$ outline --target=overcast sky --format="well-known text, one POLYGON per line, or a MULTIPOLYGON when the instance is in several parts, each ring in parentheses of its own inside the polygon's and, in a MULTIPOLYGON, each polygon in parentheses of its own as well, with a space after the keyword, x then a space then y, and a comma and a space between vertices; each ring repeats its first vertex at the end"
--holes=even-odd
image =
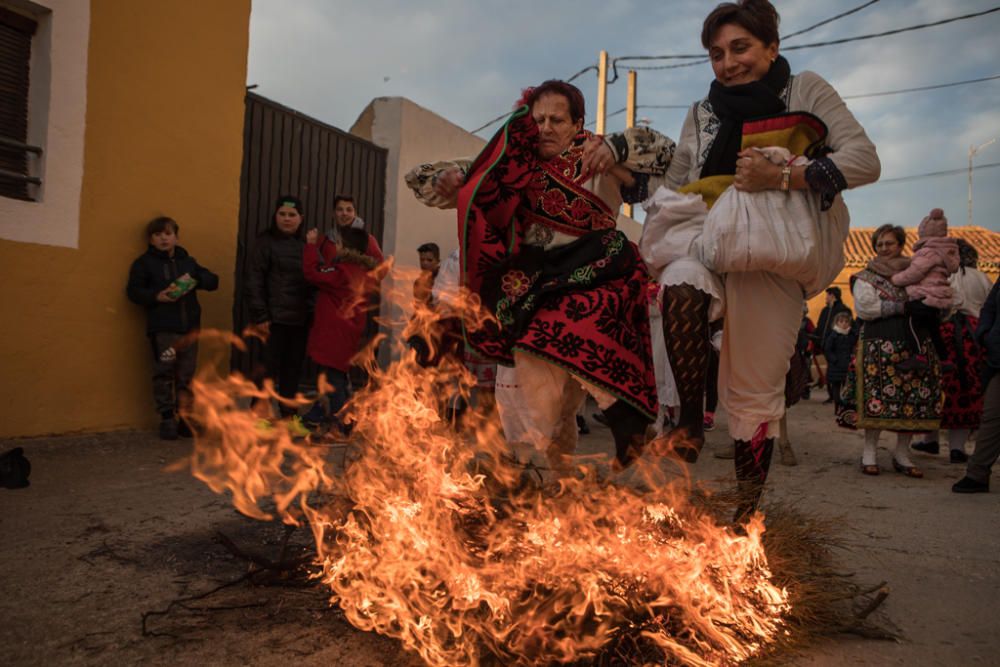
MULTIPOLYGON (((403 96, 472 131, 510 108, 522 88, 549 78, 566 78, 596 62, 600 48, 612 56, 701 53, 701 21, 716 3, 699 0, 607 0, 512 0, 502 3, 473 0, 408 1, 398 0, 253 0, 248 79, 260 94, 346 130, 373 97, 403 96)), ((966 224, 968 149, 1000 135, 1000 83, 999 79, 950 88, 846 101, 877 146, 883 165, 881 182, 846 194, 854 226, 875 226, 886 221, 914 227, 931 207, 944 207, 952 225, 966 224), (957 169, 957 174, 893 181, 904 177, 957 169)), ((1000 11, 985 16, 901 34, 847 44, 784 52, 794 72, 810 69, 824 76, 844 97, 1000 75, 1000 11)), ((990 9, 994 0, 883 0, 856 13, 781 43, 784 47, 887 31, 990 9)), ((676 139, 686 110, 643 109, 641 105, 688 104, 706 94, 713 74, 708 63, 674 70, 638 72, 638 115, 676 139)), ((1000 141, 982 150, 974 159, 974 224, 1000 231, 1000 169, 985 166, 1000 162, 1000 141)), ((860 5, 865 0, 777 0, 783 36, 860 5)), ((625 106, 627 64, 619 65, 621 78, 608 89, 608 113, 625 106)), ((586 93, 589 121, 596 109, 597 77, 592 71, 574 81, 586 93)), ((624 128, 624 114, 608 118, 608 132, 624 128)))

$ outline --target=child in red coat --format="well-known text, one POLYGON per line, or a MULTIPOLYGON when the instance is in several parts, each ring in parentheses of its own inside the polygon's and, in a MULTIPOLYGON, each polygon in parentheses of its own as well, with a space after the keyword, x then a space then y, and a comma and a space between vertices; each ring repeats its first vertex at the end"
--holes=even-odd
POLYGON ((313 322, 308 336, 307 353, 325 375, 333 391, 326 394, 330 412, 324 413, 321 400, 317 401, 304 418, 307 424, 318 426, 325 422, 344 430, 337 416, 349 397, 348 371, 357 352, 365 329, 369 295, 376 289, 376 280, 369 272, 377 266, 377 261, 365 253, 368 240, 368 234, 360 229, 348 228, 341 230, 341 248, 315 230, 308 232, 303 253, 303 269, 306 281, 318 288, 313 322))

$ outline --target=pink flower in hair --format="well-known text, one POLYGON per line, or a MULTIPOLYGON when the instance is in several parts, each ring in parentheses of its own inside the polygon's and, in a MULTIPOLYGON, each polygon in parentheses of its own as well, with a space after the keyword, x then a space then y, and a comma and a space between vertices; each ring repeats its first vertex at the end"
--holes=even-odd
POLYGON ((533 93, 536 87, 527 87, 521 91, 521 96, 518 100, 512 108, 517 109, 523 106, 527 105, 527 101, 533 93))

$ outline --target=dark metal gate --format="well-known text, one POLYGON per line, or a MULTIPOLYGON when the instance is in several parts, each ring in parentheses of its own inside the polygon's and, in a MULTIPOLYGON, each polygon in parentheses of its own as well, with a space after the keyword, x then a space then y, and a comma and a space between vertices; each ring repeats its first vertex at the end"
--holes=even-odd
MULTIPOLYGON (((241 178, 241 196, 233 313, 234 331, 241 332, 249 321, 244 295, 245 277, 254 240, 270 226, 273 205, 279 195, 290 194, 300 197, 305 208, 307 228, 329 229, 333 222, 333 199, 338 193, 354 196, 358 215, 366 222, 366 228, 381 244, 384 226, 385 181, 387 150, 248 91, 245 102, 244 142, 241 178)), ((233 353, 231 367, 249 376, 257 366, 260 356, 260 346, 252 345, 248 354, 233 353)), ((305 378, 314 378, 314 369, 310 368, 305 378)))

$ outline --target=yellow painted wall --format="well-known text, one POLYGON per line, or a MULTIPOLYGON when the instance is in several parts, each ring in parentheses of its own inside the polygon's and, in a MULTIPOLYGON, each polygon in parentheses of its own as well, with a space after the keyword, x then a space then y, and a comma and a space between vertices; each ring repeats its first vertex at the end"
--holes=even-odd
POLYGON ((0 240, 0 270, 4 321, 0 329, 0 437, 22 436, 152 425, 156 419, 151 396, 151 362, 143 309, 127 301, 124 292, 129 264, 147 248, 142 228, 149 219, 162 213, 174 217, 181 226, 180 243, 202 263, 220 275, 220 291, 198 294, 203 307, 203 326, 230 329, 239 200, 243 116, 250 0, 92 0, 84 171, 78 249, 58 248, 0 240))

